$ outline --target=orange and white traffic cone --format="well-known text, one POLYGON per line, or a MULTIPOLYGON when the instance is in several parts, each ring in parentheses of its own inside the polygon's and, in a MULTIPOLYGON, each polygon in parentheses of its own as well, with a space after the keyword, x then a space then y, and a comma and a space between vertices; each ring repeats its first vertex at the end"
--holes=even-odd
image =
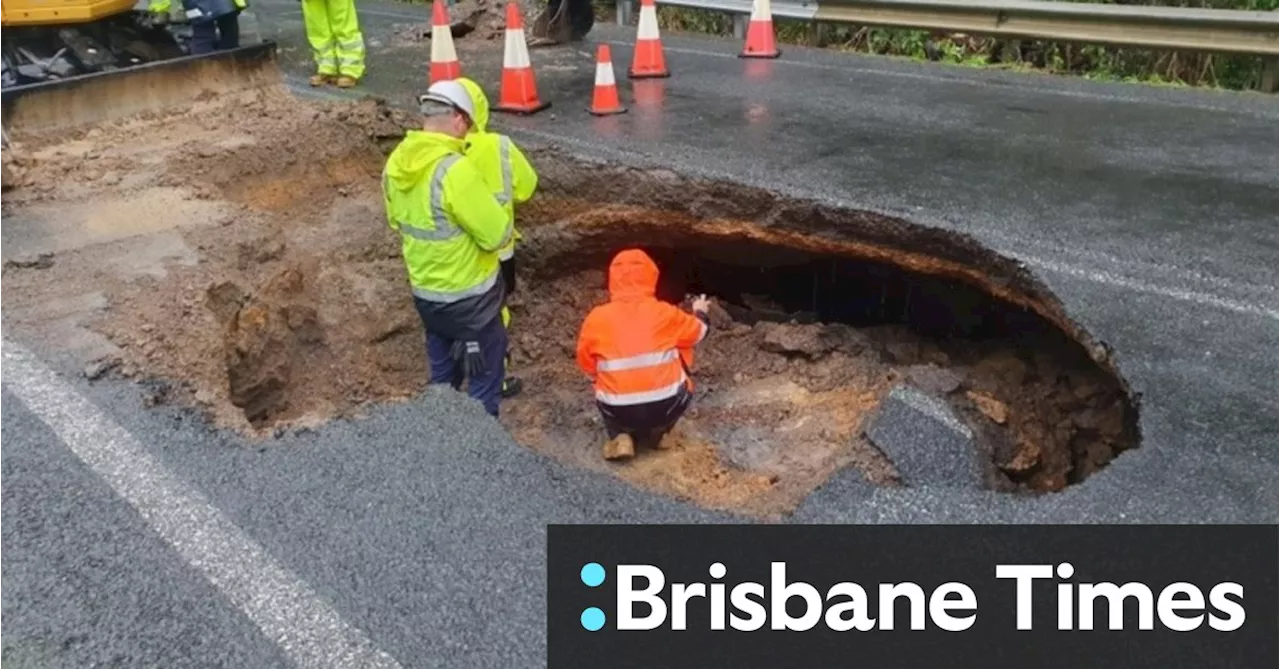
POLYGON ((754 0, 743 52, 739 56, 743 58, 779 58, 780 52, 776 46, 770 0, 754 0))
POLYGON ((510 113, 523 114, 532 114, 549 107, 551 103, 540 101, 536 89, 535 79, 524 34, 523 19, 517 2, 509 2, 507 6, 505 34, 504 65, 501 82, 499 103, 494 110, 510 113))
POLYGON ((632 65, 629 71, 629 78, 658 78, 671 76, 666 66, 660 37, 656 13, 656 5, 654 0, 641 0, 641 5, 632 65))
POLYGON ((461 77, 461 69, 452 38, 449 14, 444 0, 433 0, 432 13, 431 42, 431 58, 429 76, 429 82, 433 84, 439 81, 455 79, 461 77))
POLYGON ((611 60, 610 48, 606 43, 598 46, 595 82, 592 104, 588 110, 591 114, 600 116, 624 113, 628 110, 622 106, 611 60))

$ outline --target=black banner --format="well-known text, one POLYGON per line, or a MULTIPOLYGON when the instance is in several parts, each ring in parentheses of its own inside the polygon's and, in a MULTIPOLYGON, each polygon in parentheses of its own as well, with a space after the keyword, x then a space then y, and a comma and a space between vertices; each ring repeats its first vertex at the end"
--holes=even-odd
POLYGON ((990 667, 1098 669, 1109 667, 1276 667, 1278 651, 1278 526, 797 526, 775 525, 642 526, 557 526, 548 529, 548 664, 551 669, 658 667, 665 669, 855 667, 990 667))

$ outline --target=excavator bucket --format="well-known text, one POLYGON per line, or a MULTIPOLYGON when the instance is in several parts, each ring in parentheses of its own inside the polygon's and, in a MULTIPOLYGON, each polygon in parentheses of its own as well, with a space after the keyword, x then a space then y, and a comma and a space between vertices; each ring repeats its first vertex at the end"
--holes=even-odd
POLYGON ((569 41, 569 25, 567 19, 567 13, 564 9, 565 3, 561 0, 552 0, 543 10, 536 15, 531 23, 528 41, 528 46, 544 46, 565 43, 569 41))
POLYGON ((556 45, 582 40, 590 31, 594 24, 594 9, 590 0, 548 0, 548 4, 533 20, 530 27, 528 42, 530 47, 556 45))
POLYGON ((2 92, 4 133, 7 139, 111 121, 149 112, 160 112, 198 100, 281 83, 284 79, 276 63, 277 49, 275 42, 265 42, 207 54, 154 61, 124 68, 5 88, 2 92))

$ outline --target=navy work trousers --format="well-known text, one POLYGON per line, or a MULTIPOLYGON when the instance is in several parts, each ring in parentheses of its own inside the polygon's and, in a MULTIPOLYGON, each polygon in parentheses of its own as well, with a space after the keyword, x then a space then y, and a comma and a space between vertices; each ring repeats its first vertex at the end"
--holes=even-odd
POLYGON ((509 298, 514 292, 516 288, 516 259, 514 257, 500 262, 500 267, 502 277, 506 287, 506 294, 509 298))
POLYGON ((623 433, 629 434, 636 439, 655 442, 672 429, 686 411, 692 399, 692 394, 685 385, 677 395, 660 401, 634 405, 616 406, 597 401, 608 437, 612 439, 623 433))
POLYGON ((190 55, 197 55, 210 53, 216 50, 226 50, 235 48, 239 46, 239 26, 238 22, 240 9, 232 13, 224 15, 212 21, 204 21, 192 24, 192 35, 190 45, 190 55))
MULTIPOLYGON (((476 334, 474 341, 479 344, 484 369, 482 373, 469 379, 468 388, 469 396, 481 402, 488 413, 496 418, 499 414, 499 406, 505 370, 505 357, 508 343, 507 332, 499 315, 476 334)), ((466 375, 465 359, 455 360, 453 356, 455 341, 432 333, 428 328, 426 339, 427 354, 430 367, 429 384, 448 384, 460 391, 466 375)), ((424 328, 427 322, 423 317, 424 328)), ((421 302, 415 298, 415 303, 421 302)))

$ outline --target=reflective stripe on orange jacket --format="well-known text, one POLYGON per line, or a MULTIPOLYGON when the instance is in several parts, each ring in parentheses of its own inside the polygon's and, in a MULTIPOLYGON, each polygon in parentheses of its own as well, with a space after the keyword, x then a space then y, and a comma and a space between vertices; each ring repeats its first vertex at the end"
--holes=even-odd
POLYGON ((693 347, 708 333, 706 324, 694 316, 654 297, 659 275, 657 266, 643 250, 624 250, 614 258, 609 269, 610 302, 592 309, 583 324, 577 344, 577 362, 586 374, 593 379, 597 399, 607 404, 618 406, 640 404, 662 400, 677 395, 682 384, 692 390, 693 384, 684 371, 693 364, 693 347))

